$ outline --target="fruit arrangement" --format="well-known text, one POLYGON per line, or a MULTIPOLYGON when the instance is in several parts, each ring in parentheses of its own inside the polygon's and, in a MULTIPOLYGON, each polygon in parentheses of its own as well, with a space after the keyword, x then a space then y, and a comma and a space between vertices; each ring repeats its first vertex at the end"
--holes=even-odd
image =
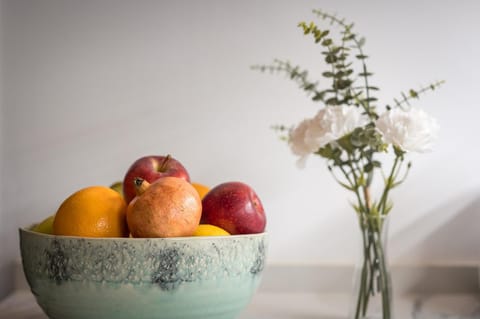
POLYGON ((124 179, 109 186, 90 186, 76 191, 63 201, 55 214, 32 227, 32 231, 57 235, 91 237, 114 237, 159 238, 195 236, 220 236, 261 233, 265 230, 266 218, 262 204, 256 193, 249 185, 239 182, 225 182, 210 189, 208 186, 190 181, 190 176, 187 170, 180 162, 169 155, 165 156, 147 156, 137 159, 127 170, 124 179))

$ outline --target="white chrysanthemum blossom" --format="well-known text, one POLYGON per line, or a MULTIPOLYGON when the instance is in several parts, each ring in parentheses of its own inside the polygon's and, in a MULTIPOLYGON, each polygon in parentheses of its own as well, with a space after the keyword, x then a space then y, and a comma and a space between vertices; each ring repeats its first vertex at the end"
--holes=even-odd
POLYGON ((299 123, 296 127, 290 131, 289 136, 289 144, 293 153, 296 155, 303 157, 308 155, 316 150, 316 145, 311 145, 307 142, 309 139, 307 136, 312 125, 312 119, 306 119, 299 123))
POLYGON ((339 139, 347 134, 351 133, 355 128, 365 126, 368 122, 368 117, 362 113, 362 109, 351 106, 342 105, 340 106, 327 106, 319 111, 314 118, 303 120, 300 124, 290 131, 289 142, 292 152, 296 155, 301 156, 298 162, 299 166, 303 166, 307 157, 311 154, 315 152, 320 148, 339 139))
POLYGON ((402 109, 397 107, 383 113, 376 122, 377 129, 381 132, 386 143, 392 144, 407 152, 412 151, 421 153, 431 151, 439 130, 439 126, 436 120, 421 109, 414 108, 402 109))

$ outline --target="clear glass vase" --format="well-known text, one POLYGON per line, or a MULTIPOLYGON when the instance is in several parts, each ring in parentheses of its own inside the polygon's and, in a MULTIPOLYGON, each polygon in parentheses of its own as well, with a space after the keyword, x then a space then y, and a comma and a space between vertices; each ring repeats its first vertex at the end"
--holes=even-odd
POLYGON ((387 255, 387 247, 389 216, 360 214, 358 219, 359 225, 358 237, 359 245, 359 250, 353 278, 353 292, 350 307, 350 319, 393 319, 392 300, 392 289, 390 272, 387 255))

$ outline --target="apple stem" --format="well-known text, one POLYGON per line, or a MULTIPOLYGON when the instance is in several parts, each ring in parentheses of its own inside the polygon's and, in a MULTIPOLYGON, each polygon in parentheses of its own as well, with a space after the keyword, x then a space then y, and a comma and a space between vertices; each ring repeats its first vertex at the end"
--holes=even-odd
POLYGON ((163 160, 158 169, 159 172, 164 172, 166 168, 166 166, 168 162, 171 158, 171 156, 169 153, 163 160))
POLYGON ((133 182, 135 187, 136 195, 139 196, 144 193, 146 189, 150 186, 150 183, 143 179, 139 177, 135 177, 133 182))

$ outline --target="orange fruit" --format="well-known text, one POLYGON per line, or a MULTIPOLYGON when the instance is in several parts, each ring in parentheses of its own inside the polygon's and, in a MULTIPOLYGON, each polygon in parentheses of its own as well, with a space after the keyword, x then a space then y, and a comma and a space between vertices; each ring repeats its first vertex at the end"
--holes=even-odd
POLYGON ((203 199, 205 195, 209 192, 210 188, 205 185, 199 183, 191 182, 192 186, 196 189, 201 199, 203 199))
POLYGON ((193 186, 188 182, 183 179, 175 177, 163 177, 150 184, 146 181, 141 179, 136 179, 136 187, 139 194, 129 203, 127 211, 127 220, 130 231, 133 237, 174 237, 191 236, 196 229, 200 221, 202 208, 201 201, 199 195, 193 186))
POLYGON ((126 204, 121 195, 111 188, 102 186, 92 186, 80 190, 69 196, 60 206, 56 214, 53 225, 53 230, 55 235, 79 236, 88 237, 128 237, 129 232, 126 221, 126 204))
POLYGON ((208 224, 200 224, 197 228, 193 235, 194 236, 226 236, 230 235, 228 232, 221 228, 220 227, 208 224))

